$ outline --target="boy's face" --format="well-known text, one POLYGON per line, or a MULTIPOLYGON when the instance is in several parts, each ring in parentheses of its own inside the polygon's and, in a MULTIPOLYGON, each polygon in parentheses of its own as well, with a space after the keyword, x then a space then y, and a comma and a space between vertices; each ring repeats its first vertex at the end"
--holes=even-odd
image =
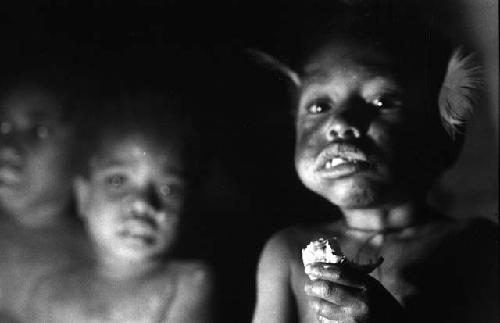
POLYGON ((173 244, 178 230, 178 221, 183 204, 185 184, 183 162, 178 144, 166 143, 161 144, 139 134, 135 135, 131 134, 121 138, 108 138, 104 143, 100 154, 91 160, 89 180, 79 179, 75 182, 80 212, 86 222, 88 231, 101 256, 130 260, 142 260, 161 255, 173 244))
POLYGON ((69 148, 72 142, 73 134, 72 128, 61 121, 61 107, 55 95, 47 91, 32 87, 14 89, 3 95, 0 101, 1 106, 0 111, 0 202, 3 208, 14 212, 27 206, 32 206, 63 197, 62 201, 69 199, 71 188, 71 174, 68 161, 70 154, 69 148))
POLYGON ((303 82, 299 94, 296 128, 296 148, 295 161, 298 175, 306 186, 342 208, 352 208, 378 206, 387 203, 393 203, 412 195, 412 187, 421 185, 411 181, 428 180, 419 178, 418 158, 413 158, 422 148, 426 136, 421 133, 430 130, 414 127, 419 123, 414 117, 423 113, 420 86, 408 86, 409 82, 401 83, 387 54, 355 42, 332 42, 318 51, 305 65, 303 82))

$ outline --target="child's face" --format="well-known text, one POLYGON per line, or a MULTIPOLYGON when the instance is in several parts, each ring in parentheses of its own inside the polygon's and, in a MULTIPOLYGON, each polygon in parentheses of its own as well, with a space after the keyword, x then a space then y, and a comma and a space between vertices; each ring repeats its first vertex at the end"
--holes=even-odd
POLYGON ((100 255, 104 257, 111 257, 128 260, 143 260, 164 254, 173 243, 177 234, 179 217, 183 204, 185 184, 183 162, 178 145, 170 143, 159 143, 139 134, 131 134, 121 138, 109 138, 105 141, 100 154, 91 160, 89 180, 77 179, 76 188, 80 211, 87 225, 87 229, 100 255))
POLYGON ((68 203, 71 189, 71 174, 69 166, 70 148, 73 137, 72 127, 63 123, 61 119, 61 107, 55 95, 50 92, 31 87, 14 89, 3 95, 0 101, 1 106, 0 111, 0 203, 5 210, 15 213, 17 217, 24 215, 17 212, 27 207, 41 205, 50 201, 58 200, 62 203, 68 203))
POLYGON ((396 202, 411 195, 413 184, 409 178, 419 179, 419 171, 413 158, 414 152, 420 151, 425 134, 420 136, 420 143, 418 134, 430 130, 422 129, 418 132, 414 131, 416 120, 414 116, 422 113, 421 89, 414 85, 407 87, 410 82, 400 83, 401 78, 397 77, 388 55, 379 50, 367 47, 355 42, 333 42, 313 56, 305 66, 303 84, 299 92, 296 128, 297 133, 295 162, 299 177, 308 188, 325 197, 340 207, 367 207, 396 202))

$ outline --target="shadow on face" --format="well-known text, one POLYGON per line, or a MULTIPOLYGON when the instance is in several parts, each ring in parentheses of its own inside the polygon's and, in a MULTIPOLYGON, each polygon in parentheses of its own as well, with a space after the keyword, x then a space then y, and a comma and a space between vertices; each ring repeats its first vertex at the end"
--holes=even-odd
POLYGON ((101 147, 91 160, 89 179, 79 178, 76 185, 80 213, 83 217, 95 246, 99 248, 98 253, 105 257, 134 260, 148 259, 161 256, 171 248, 177 236, 178 224, 182 210, 185 192, 184 164, 179 144, 173 141, 163 140, 136 132, 104 137, 101 147))
POLYGON ((338 38, 319 48, 306 62, 302 77, 303 82, 299 90, 296 125, 296 168, 300 178, 306 186, 341 207, 368 207, 389 203, 396 203, 422 197, 443 163, 434 156, 432 147, 439 135, 437 113, 431 114, 421 75, 408 73, 408 69, 401 68, 389 52, 380 48, 365 45, 355 39, 338 38))
POLYGON ((40 86, 30 86, 26 85, 12 89, 1 96, 0 132, 0 199, 3 207, 16 213, 23 209, 46 203, 68 203, 71 185, 70 154, 70 149, 73 139, 73 127, 62 119, 63 107, 57 94, 40 86))

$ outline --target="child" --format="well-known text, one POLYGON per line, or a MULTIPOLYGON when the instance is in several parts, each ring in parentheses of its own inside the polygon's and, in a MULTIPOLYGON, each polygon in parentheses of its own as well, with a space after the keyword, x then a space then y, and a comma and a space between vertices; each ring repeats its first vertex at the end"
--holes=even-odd
POLYGON ((75 186, 79 210, 94 248, 95 260, 87 265, 68 269, 49 275, 40 281, 32 298, 31 320, 40 322, 209 322, 211 281, 209 272, 203 263, 168 258, 178 237, 179 225, 182 221, 184 201, 192 169, 188 168, 188 134, 180 117, 169 110, 179 104, 159 97, 139 96, 134 98, 129 96, 109 101, 102 110, 107 112, 98 114, 101 129, 96 130, 96 146, 91 150, 87 171, 76 179, 75 186))
POLYGON ((8 215, 15 221, 26 227, 51 226, 67 208, 71 193, 70 189, 72 176, 69 161, 73 136, 72 125, 64 120, 64 108, 58 93, 42 84, 22 84, 11 88, 2 94, 2 111, 0 129, 1 135, 0 158, 0 202, 4 217, 8 215))
MULTIPOLYGON (((258 293, 253 322, 498 322, 498 270, 496 228, 485 220, 473 219, 459 221, 437 213, 425 203, 427 193, 433 181, 456 160, 463 138, 463 122, 470 109, 470 96, 477 84, 470 58, 446 50, 445 43, 410 18, 353 7, 339 8, 329 16, 330 26, 314 33, 321 36, 309 42, 306 59, 299 63, 298 73, 267 54, 256 52, 268 64, 287 75, 294 85, 296 97, 296 137, 295 166, 300 179, 306 187, 325 198, 340 209, 343 218, 315 225, 290 227, 274 235, 266 245, 260 259, 257 281, 258 293), (352 261, 364 264, 383 256, 384 262, 370 275, 361 273, 342 265, 317 263, 307 268, 312 280, 305 274, 300 252, 309 242, 321 238, 335 238, 346 256, 352 261)), ((319 16, 302 14, 315 19, 313 24, 320 25, 319 16)))
MULTIPOLYGON (((20 317, 24 313, 27 298, 33 283, 40 275, 69 261, 78 260, 86 254, 86 240, 76 218, 72 218, 71 200, 73 168, 72 150, 75 140, 74 118, 68 107, 69 87, 63 70, 43 67, 24 73, 17 71, 18 76, 7 82, 0 94, 0 270, 0 311, 14 317, 20 317)), ((4 75, 4 80, 9 78, 4 75)))

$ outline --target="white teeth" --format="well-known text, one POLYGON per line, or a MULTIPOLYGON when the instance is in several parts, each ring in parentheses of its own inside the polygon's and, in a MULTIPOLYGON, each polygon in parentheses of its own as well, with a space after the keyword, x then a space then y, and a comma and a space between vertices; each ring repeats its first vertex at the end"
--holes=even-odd
POLYGON ((347 160, 342 158, 340 158, 336 157, 338 158, 333 158, 327 161, 326 165, 325 166, 326 169, 331 169, 329 168, 335 167, 346 162, 347 162, 347 160))

